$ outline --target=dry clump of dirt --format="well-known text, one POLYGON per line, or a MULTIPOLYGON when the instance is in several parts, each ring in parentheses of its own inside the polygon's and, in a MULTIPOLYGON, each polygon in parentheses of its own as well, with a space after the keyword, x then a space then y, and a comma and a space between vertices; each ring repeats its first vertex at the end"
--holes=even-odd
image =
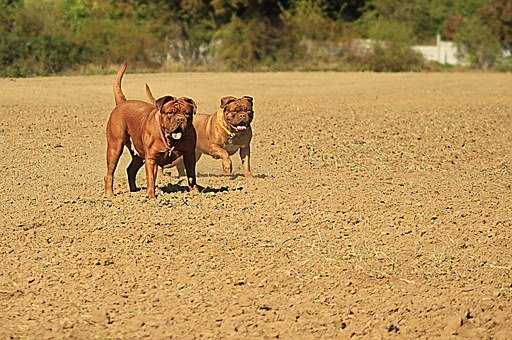
MULTIPOLYGON (((235 178, 223 176, 219 162, 205 157, 198 164, 199 183, 208 189, 197 196, 184 192, 185 184, 173 175, 157 178, 161 192, 156 200, 145 199, 144 191, 129 194, 125 171, 129 156, 123 157, 115 177, 115 199, 104 200, 102 190, 105 145, 104 126, 113 104, 111 85, 114 76, 72 77, 0 80, 0 138, 2 157, 0 265, 0 338, 143 338, 188 337, 423 338, 450 337, 506 339, 512 337, 512 255, 510 248, 512 232, 511 195, 512 97, 510 76, 497 74, 452 74, 282 73, 278 74, 191 74, 127 75, 123 86, 129 98, 143 98, 143 85, 148 81, 156 94, 186 95, 196 99, 200 112, 214 112, 223 95, 252 95, 255 99, 253 154, 254 180, 246 182, 237 166, 235 178)), ((142 169, 137 180, 144 187, 145 176, 142 169)))

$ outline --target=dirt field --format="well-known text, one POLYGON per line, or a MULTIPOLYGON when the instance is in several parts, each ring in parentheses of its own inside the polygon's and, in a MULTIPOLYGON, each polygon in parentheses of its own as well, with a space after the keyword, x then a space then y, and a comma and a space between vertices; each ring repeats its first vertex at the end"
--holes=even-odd
MULTIPOLYGON (((12 80, 0 78, 0 165, 2 169, 0 233, 0 338, 101 338, 294 338, 512 338, 512 78, 510 74, 352 74, 321 73, 128 75, 122 84, 127 97, 143 99, 145 81, 151 85, 155 94, 187 95, 196 99, 201 113, 216 111, 221 96, 249 94, 255 97, 252 183, 241 177, 223 177, 220 162, 204 156, 198 164, 198 182, 207 188, 205 193, 193 195, 183 191, 185 184, 174 176, 158 176, 158 187, 163 191, 156 200, 146 200, 144 192, 129 193, 125 170, 129 157, 126 151, 115 175, 115 199, 103 199, 105 124, 113 104, 111 85, 115 76, 65 77, 12 80)), ((233 157, 237 175, 241 173, 239 157, 233 157)), ((138 183, 145 187, 144 169, 139 172, 138 183)))

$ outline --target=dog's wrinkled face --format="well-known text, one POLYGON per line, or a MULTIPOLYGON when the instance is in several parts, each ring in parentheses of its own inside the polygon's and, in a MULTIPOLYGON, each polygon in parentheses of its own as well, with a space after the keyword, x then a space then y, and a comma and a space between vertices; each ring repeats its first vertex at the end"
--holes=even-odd
POLYGON ((223 109, 226 122, 230 124, 234 129, 241 132, 246 130, 250 125, 253 119, 254 112, 253 111, 253 98, 248 96, 244 96, 240 98, 236 98, 231 96, 227 96, 222 98, 220 107, 223 109))
POLYGON ((167 139, 170 138, 177 140, 181 139, 182 135, 192 124, 192 118, 197 109, 195 102, 191 99, 185 97, 175 98, 171 96, 165 96, 156 100, 156 106, 160 113, 160 121, 161 127, 167 139))

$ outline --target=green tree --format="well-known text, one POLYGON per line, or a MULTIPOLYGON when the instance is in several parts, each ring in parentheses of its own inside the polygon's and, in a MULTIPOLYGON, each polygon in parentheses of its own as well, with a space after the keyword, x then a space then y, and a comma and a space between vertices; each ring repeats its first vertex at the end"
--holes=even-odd
POLYGON ((454 38, 458 46, 460 53, 460 57, 467 59, 473 67, 488 69, 501 60, 502 49, 498 40, 489 27, 484 24, 479 17, 473 16, 463 20, 461 25, 454 38))
POLYGON ((454 0, 450 1, 442 0, 412 0, 408 1, 394 0, 370 0, 367 5, 364 20, 370 24, 378 18, 400 22, 407 26, 412 28, 413 34, 417 42, 423 42, 432 41, 435 36, 438 32, 446 32, 453 34, 457 27, 453 27, 459 17, 467 17, 472 16, 483 6, 489 3, 491 0, 454 0))
POLYGON ((491 30, 500 42, 502 46, 508 49, 512 49, 512 1, 508 0, 494 0, 488 4, 481 7, 478 11, 478 13, 482 20, 491 30))
POLYGON ((411 44, 414 39, 412 28, 400 22, 384 20, 382 19, 375 22, 369 29, 369 37, 373 40, 373 44, 370 49, 365 61, 369 69, 373 71, 382 72, 418 71, 423 68, 424 60, 419 54, 411 49, 411 44))
POLYGON ((422 42, 432 40, 440 29, 444 20, 449 10, 447 1, 441 0, 413 0, 409 1, 391 0, 371 0, 368 5, 365 15, 365 20, 371 27, 372 23, 380 19, 390 21, 399 22, 408 27, 412 30, 412 36, 416 42, 422 42))

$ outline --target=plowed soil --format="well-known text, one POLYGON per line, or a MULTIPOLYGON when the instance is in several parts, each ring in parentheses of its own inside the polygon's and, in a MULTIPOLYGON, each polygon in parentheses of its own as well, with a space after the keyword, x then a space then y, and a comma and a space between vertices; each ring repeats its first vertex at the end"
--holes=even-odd
MULTIPOLYGON (((0 338, 79 338, 83 339, 196 338, 439 338, 512 339, 512 79, 510 74, 382 74, 360 73, 195 74, 126 74, 123 85, 127 98, 142 99, 147 81, 156 95, 185 95, 196 99, 201 113, 215 112, 222 95, 251 95, 256 99, 252 163, 255 177, 248 183, 241 175, 240 158, 233 156, 235 176, 223 176, 220 162, 205 156, 198 162, 198 182, 207 189, 202 194, 189 194, 175 172, 158 177, 159 196, 153 200, 145 199, 145 192, 129 193, 125 170, 130 158, 126 150, 117 169, 114 184, 116 195, 111 201, 103 197, 103 177, 105 173, 105 124, 113 107, 112 76, 0 79, 0 165, 2 169, 0 193, 0 338)), ((142 168, 136 180, 145 188, 145 174, 142 168)))

